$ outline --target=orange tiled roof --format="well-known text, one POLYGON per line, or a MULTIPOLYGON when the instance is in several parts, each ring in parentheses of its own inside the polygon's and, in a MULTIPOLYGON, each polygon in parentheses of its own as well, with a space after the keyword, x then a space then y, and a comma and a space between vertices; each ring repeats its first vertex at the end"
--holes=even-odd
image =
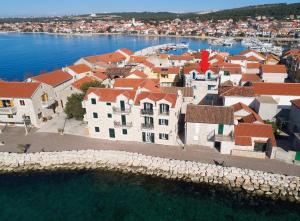
POLYGON ((184 74, 188 74, 192 71, 195 70, 200 73, 202 72, 199 64, 197 63, 191 63, 193 64, 189 64, 185 66, 184 66, 183 70, 184 74))
POLYGON ((139 77, 140 78, 147 78, 148 76, 143 72, 138 70, 134 70, 136 71, 131 72, 127 77, 131 75, 135 75, 139 77))
POLYGON ((126 54, 130 56, 134 54, 133 52, 126 48, 123 48, 119 49, 119 50, 126 54))
POLYGON ((300 99, 295 99, 297 100, 292 100, 291 103, 296 107, 300 109, 300 99))
POLYGON ((131 88, 135 90, 136 90, 140 87, 141 88, 145 88, 151 91, 155 92, 160 91, 158 87, 159 87, 159 79, 137 79, 121 78, 117 78, 116 80, 115 78, 114 88, 131 88))
POLYGON ((242 118, 242 122, 247 123, 252 123, 257 121, 262 123, 264 122, 262 118, 253 110, 248 106, 242 103, 242 102, 238 102, 240 103, 237 103, 233 105, 232 106, 234 110, 234 112, 237 112, 241 110, 244 110, 250 114, 242 118))
POLYGON ((172 55, 170 56, 170 60, 186 60, 187 61, 195 59, 193 58, 195 57, 189 54, 184 54, 182 55, 172 55))
POLYGON ((177 94, 171 93, 159 93, 145 92, 141 92, 137 97, 135 101, 135 105, 140 105, 140 102, 146 98, 151 100, 155 102, 162 100, 165 100, 171 103, 173 108, 175 107, 177 99, 177 94))
POLYGON ((260 75, 252 74, 242 74, 242 81, 249 82, 260 82, 262 81, 260 77, 258 76, 260 75))
POLYGON ((136 92, 135 90, 129 90, 110 88, 94 88, 92 87, 88 89, 88 90, 85 97, 85 100, 87 100, 87 96, 92 93, 97 94, 95 95, 99 96, 99 101, 106 102, 116 102, 116 98, 121 94, 125 96, 129 99, 134 100, 136 92))
POLYGON ((286 74, 287 72, 285 65, 262 65, 261 68, 262 68, 262 72, 265 73, 279 73, 286 74))
POLYGON ((100 55, 85 57, 84 59, 91 63, 105 62, 106 63, 115 63, 126 60, 126 57, 122 54, 119 52, 112 52, 114 53, 109 53, 100 55))
POLYGON ((144 63, 142 62, 146 61, 146 57, 142 56, 131 56, 129 60, 129 63, 144 63))
POLYGON ((261 64, 259 63, 247 63, 246 67, 248 68, 246 69, 256 69, 260 68, 261 64))
POLYGON ((32 77, 33 80, 47 84, 52 86, 55 87, 59 85, 72 79, 73 78, 72 75, 69 74, 61 70, 56 70, 54 71, 42 74, 32 77))
POLYGON ((229 55, 228 60, 246 60, 246 57, 241 55, 236 55, 234 56, 230 56, 229 55))
POLYGON ((178 67, 170 67, 166 68, 162 67, 155 67, 151 70, 153 70, 153 72, 161 74, 179 74, 180 70, 180 68, 178 67))
POLYGON ((88 76, 86 76, 82 78, 72 83, 72 85, 73 87, 78 89, 80 90, 82 85, 85 83, 91 82, 96 80, 88 76))
POLYGON ((0 84, 0 97, 5 98, 31 98, 37 89, 39 87, 40 83, 28 82, 7 82, 1 81, 0 84))
POLYGON ((107 79, 109 77, 107 76, 105 71, 94 71, 92 75, 99 80, 103 81, 107 79))
POLYGON ((223 92, 221 92, 220 96, 235 96, 250 97, 254 97, 255 95, 254 91, 253 91, 252 87, 235 86, 231 87, 227 89, 223 92))
POLYGON ((260 95, 274 95, 293 96, 300 96, 300 83, 265 83, 262 82, 258 83, 253 83, 253 89, 255 94, 260 95))
POLYGON ((268 124, 256 124, 242 123, 234 126, 234 130, 235 144, 238 145, 244 145, 248 146, 249 144, 248 142, 246 145, 246 139, 249 143, 249 138, 253 137, 264 138, 270 138, 273 146, 277 146, 275 138, 273 132, 272 126, 268 124))
POLYGON ((67 67, 76 73, 79 74, 85 73, 91 71, 91 68, 88 66, 84 64, 80 64, 76 65, 69 66, 67 67))

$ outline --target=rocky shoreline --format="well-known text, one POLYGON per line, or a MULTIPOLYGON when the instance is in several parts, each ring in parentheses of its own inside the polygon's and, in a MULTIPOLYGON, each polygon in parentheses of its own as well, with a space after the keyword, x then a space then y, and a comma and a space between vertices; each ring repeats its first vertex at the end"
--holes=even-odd
POLYGON ((63 169, 71 170, 92 169, 99 169, 117 171, 125 173, 129 173, 147 175, 196 183, 223 186, 232 191, 241 192, 250 196, 261 196, 269 198, 273 200, 280 200, 300 203, 300 177, 274 174, 246 169, 219 166, 195 162, 175 160, 149 156, 140 154, 117 151, 91 150, 82 150, 80 151, 46 152, 22 154, 12 153, 0 153, 0 173, 24 172, 29 171, 53 171, 63 169))

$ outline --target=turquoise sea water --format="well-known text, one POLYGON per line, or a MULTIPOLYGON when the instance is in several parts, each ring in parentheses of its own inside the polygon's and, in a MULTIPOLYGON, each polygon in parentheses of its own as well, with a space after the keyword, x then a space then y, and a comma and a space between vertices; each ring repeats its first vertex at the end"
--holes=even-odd
MULTIPOLYGON (((38 74, 43 71, 50 71, 72 64, 81 57, 115 51, 116 50, 125 47, 135 51, 154 45, 168 43, 175 43, 188 42, 193 50, 210 48, 207 41, 187 38, 153 37, 123 36, 68 36, 41 34, 27 34, 9 33, 11 34, 0 33, 0 78, 8 80, 23 80, 26 75, 33 74, 38 74)), ((217 49, 223 51, 227 51, 233 54, 239 53, 245 48, 238 43, 231 47, 212 47, 212 49, 217 49)))
POLYGON ((249 202, 241 197, 238 201, 235 196, 223 191, 215 191, 214 189, 191 184, 141 176, 123 175, 118 173, 98 171, 83 171, 80 172, 32 173, 17 175, 0 175, 0 221, 63 221, 76 220, 80 221, 119 220, 141 221, 145 220, 158 221, 162 220, 179 221, 209 220, 232 221, 238 220, 273 221, 289 220, 294 221, 300 220, 300 206, 280 203, 265 202, 251 207, 249 202))

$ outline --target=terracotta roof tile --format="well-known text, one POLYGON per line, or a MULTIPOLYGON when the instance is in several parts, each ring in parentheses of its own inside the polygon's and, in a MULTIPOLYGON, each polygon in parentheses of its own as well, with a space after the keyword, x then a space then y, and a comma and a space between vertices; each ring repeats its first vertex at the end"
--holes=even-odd
POLYGON ((229 88, 224 92, 221 93, 220 96, 233 96, 250 97, 254 97, 255 95, 253 88, 251 87, 234 86, 234 87, 229 88))
POLYGON ((55 87, 64 83, 72 79, 73 78, 72 75, 69 74, 61 70, 57 70, 55 71, 54 71, 38 75, 31 78, 32 79, 36 81, 44 83, 52 86, 55 87))
MULTIPOLYGON (((240 123, 242 124, 235 125, 234 128, 234 134, 235 140, 239 142, 242 139, 249 139, 249 137, 267 138, 271 139, 273 146, 277 146, 275 137, 274 136, 272 126, 268 124, 256 124, 240 123)), ((237 143, 235 144, 240 145, 242 144, 237 144, 237 143)))
POLYGON ((105 54, 92 56, 86 57, 84 59, 91 63, 103 62, 106 63, 115 63, 120 62, 126 60, 126 57, 122 54, 119 52, 112 52, 114 53, 109 53, 105 54))
POLYGON ((125 96, 129 99, 134 100, 136 93, 136 91, 134 90, 115 89, 113 88, 94 88, 92 87, 88 89, 88 90, 85 97, 85 100, 87 100, 87 96, 92 93, 93 93, 100 97, 99 100, 99 101, 104 102, 116 102, 116 98, 121 94, 125 96))
POLYGON ((193 91, 193 87, 160 87, 160 90, 164 93, 173 93, 177 94, 179 90, 182 92, 183 97, 193 97, 194 95, 193 91))
POLYGON ((85 73, 91 71, 91 68, 88 66, 84 64, 80 64, 76 65, 69 66, 67 67, 75 72, 75 73, 80 74, 85 73))
POLYGON ((85 83, 91 82, 96 80, 88 76, 86 76, 82 78, 72 83, 72 85, 73 87, 78 89, 80 90, 82 85, 85 83))
POLYGON ((143 92, 141 92, 137 97, 135 101, 135 105, 140 105, 140 102, 146 98, 151 100, 155 102, 163 100, 165 100, 171 103, 172 104, 172 108, 174 108, 176 104, 177 100, 177 94, 161 93, 143 92))
POLYGON ((296 107, 300 109, 300 99, 295 99, 297 100, 292 100, 291 103, 296 107))
POLYGON ((234 121, 234 117, 233 108, 231 107, 217 106, 197 105, 188 105, 187 108, 185 120, 186 122, 195 123, 219 124, 233 125, 234 121))
POLYGON ((137 77, 142 78, 144 79, 148 77, 144 72, 137 70, 136 70, 132 72, 125 77, 127 77, 132 75, 136 75, 137 77))
POLYGON ((266 73, 280 73, 285 74, 287 73, 287 69, 286 69, 285 65, 262 65, 261 70, 262 68, 262 72, 265 74, 266 73))
POLYGON ((275 95, 294 96, 300 96, 300 83, 253 83, 252 89, 253 88, 255 94, 260 95, 275 95))
POLYGON ((139 79, 121 78, 117 78, 116 80, 115 78, 114 88, 130 88, 136 90, 139 88, 144 88, 151 91, 156 92, 160 92, 159 85, 159 79, 139 79))
POLYGON ((263 80, 258 76, 260 75, 252 74, 242 74, 242 81, 247 82, 260 82, 263 80))
POLYGON ((180 68, 178 67, 170 67, 166 68, 162 67, 155 67, 151 70, 153 70, 153 72, 161 74, 179 74, 180 72, 180 68))
POLYGON ((5 98, 31 98, 37 89, 40 85, 40 83, 26 82, 7 82, 1 81, 0 84, 0 97, 5 98))

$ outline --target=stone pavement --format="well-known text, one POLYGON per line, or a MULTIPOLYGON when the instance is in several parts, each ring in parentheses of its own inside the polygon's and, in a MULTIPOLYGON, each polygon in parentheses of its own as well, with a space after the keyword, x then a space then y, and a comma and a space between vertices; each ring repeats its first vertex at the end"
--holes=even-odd
POLYGON ((26 137, 24 128, 11 127, 7 127, 0 136, 0 141, 5 141, 4 145, 0 147, 1 152, 18 152, 17 145, 20 144, 29 144, 30 146, 29 152, 51 151, 74 150, 92 149, 107 150, 116 150, 140 153, 145 155, 163 157, 173 159, 194 161, 206 163, 215 164, 215 162, 224 163, 225 166, 230 166, 264 171, 273 173, 277 173, 300 176, 300 166, 289 164, 279 161, 266 159, 266 160, 238 157, 219 154, 217 150, 206 147, 198 146, 187 146, 184 150, 180 147, 159 145, 138 143, 136 142, 127 142, 111 141, 88 138, 88 137, 68 135, 60 135, 56 133, 48 133, 36 132, 36 129, 32 129, 26 137))

